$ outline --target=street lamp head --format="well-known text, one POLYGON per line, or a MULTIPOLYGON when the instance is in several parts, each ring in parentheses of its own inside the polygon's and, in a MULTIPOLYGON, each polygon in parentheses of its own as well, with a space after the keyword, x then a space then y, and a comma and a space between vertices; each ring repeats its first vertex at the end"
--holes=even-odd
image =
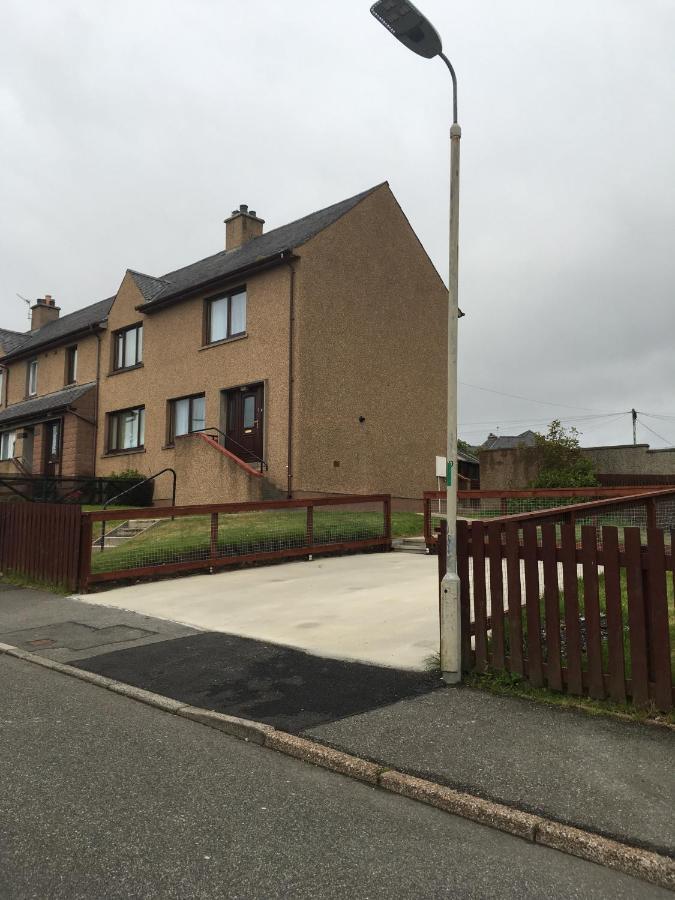
POLYGON ((433 26, 419 10, 411 3, 406 0, 378 0, 371 8, 372 15, 379 21, 400 41, 409 49, 421 56, 429 59, 442 54, 442 43, 439 35, 433 26))

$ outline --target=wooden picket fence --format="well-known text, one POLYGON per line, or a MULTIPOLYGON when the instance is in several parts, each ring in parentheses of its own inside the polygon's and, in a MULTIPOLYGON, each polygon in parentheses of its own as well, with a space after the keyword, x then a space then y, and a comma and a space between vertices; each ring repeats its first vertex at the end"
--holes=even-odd
POLYGON ((82 527, 82 515, 79 505, 19 502, 0 504, 0 566, 2 573, 17 575, 38 582, 43 582, 73 590, 78 587, 80 550, 82 527))
MULTIPOLYGON (((630 699, 639 707, 652 703, 662 712, 673 709, 671 642, 675 580, 673 561, 673 533, 662 528, 576 525, 554 520, 549 511, 538 521, 522 515, 490 521, 458 521, 457 543, 462 615, 462 654, 464 671, 504 671, 526 678, 533 686, 620 702, 630 699)), ((445 561, 442 552, 439 556, 439 576, 443 577, 445 561)), ((446 523, 442 522, 439 544, 444 548, 446 523)))

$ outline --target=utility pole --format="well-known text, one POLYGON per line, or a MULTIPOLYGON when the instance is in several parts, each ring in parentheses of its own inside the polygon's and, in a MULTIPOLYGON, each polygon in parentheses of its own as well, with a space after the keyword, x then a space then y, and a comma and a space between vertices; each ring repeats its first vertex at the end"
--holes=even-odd
POLYGON ((636 426, 637 422, 637 413, 634 407, 631 411, 632 417, 633 441, 633 445, 636 446, 637 442, 636 426))

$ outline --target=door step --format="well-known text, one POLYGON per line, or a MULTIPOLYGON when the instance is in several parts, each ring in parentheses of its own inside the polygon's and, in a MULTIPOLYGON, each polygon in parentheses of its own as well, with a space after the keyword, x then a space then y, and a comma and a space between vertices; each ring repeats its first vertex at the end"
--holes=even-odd
POLYGON ((424 537, 420 536, 421 537, 406 537, 392 540, 392 546, 395 551, 427 554, 427 550, 424 537))

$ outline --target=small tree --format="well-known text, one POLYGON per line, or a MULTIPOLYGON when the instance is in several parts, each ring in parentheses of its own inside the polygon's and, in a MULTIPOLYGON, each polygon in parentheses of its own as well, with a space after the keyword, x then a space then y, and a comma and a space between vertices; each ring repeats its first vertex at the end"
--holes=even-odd
POLYGON ((539 474, 532 486, 538 488, 559 488, 590 487, 599 486, 591 460, 582 456, 579 444, 579 432, 573 427, 566 429, 559 420, 555 419, 551 423, 546 434, 537 434, 537 446, 541 454, 542 464, 539 474))

